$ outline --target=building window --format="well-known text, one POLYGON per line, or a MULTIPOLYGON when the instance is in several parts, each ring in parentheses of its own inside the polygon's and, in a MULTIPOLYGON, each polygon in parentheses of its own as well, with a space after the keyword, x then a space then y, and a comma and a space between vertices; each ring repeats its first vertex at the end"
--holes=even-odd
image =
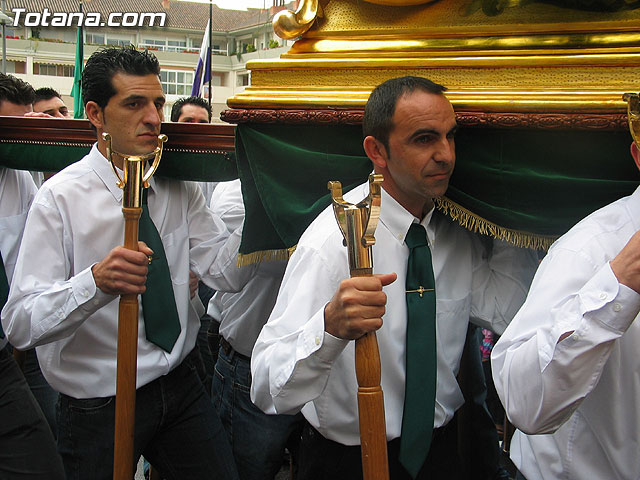
POLYGON ((74 65, 60 65, 40 63, 34 63, 34 74, 39 75, 45 75, 63 77, 74 77, 74 65))
POLYGON ((248 73, 244 73, 246 74, 241 74, 237 75, 237 86, 249 86, 250 84, 250 74, 248 73))
POLYGON ((106 42, 107 45, 114 46, 119 46, 126 47, 130 45, 131 43, 130 39, 125 40, 123 39, 111 38, 107 37, 106 42))
POLYGON ((170 40, 168 40, 168 44, 167 51, 174 52, 181 52, 185 50, 186 48, 186 41, 170 40))
POLYGON ((161 73, 161 81, 163 89, 166 94, 179 95, 183 96, 186 95, 190 95, 193 83, 193 79, 194 73, 185 71, 171 71, 163 70, 161 73))
POLYGON ((226 74, 222 72, 212 72, 212 86, 218 87, 223 86, 225 86, 225 80, 226 74))
POLYGON ((105 35, 103 34, 99 34, 86 32, 86 43, 91 44, 95 44, 104 45, 105 43, 105 35))
POLYGON ((25 74, 26 72, 26 62, 22 61, 18 61, 14 62, 15 66, 14 73, 25 74))
POLYGON ((147 48, 164 51, 166 44, 165 40, 143 39, 142 44, 141 42, 140 47, 145 48, 147 48))

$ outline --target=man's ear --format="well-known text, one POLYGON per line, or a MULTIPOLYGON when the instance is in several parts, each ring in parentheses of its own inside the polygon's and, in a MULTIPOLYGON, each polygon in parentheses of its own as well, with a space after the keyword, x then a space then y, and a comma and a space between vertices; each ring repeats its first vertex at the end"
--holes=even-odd
POLYGON ((88 101, 85 106, 85 113, 89 121, 98 129, 102 129, 104 124, 104 114, 103 110, 97 103, 93 101, 88 101))
POLYGON ((387 165, 388 158, 387 151, 384 145, 378 140, 372 136, 366 136, 363 142, 363 145, 365 152, 376 168, 377 167, 381 169, 386 169, 387 165))

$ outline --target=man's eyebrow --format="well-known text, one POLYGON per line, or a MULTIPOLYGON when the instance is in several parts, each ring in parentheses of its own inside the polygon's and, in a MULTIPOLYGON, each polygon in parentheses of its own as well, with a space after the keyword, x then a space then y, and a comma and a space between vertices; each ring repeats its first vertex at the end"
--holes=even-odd
POLYGON ((439 132, 435 129, 423 128, 424 129, 419 129, 413 132, 409 138, 411 140, 415 139, 415 138, 420 136, 427 135, 439 136, 439 132))
MULTIPOLYGON (((133 94, 121 100, 121 103, 127 103, 133 101, 139 101, 141 100, 146 101, 147 97, 143 95, 137 95, 133 94)), ((163 96, 158 96, 152 101, 156 102, 160 102, 165 103, 167 99, 163 96)))
POLYGON ((144 100, 145 98, 144 96, 140 95, 130 95, 122 100, 122 103, 126 103, 131 101, 144 100))
MULTIPOLYGON (((419 129, 413 132, 409 138, 411 141, 417 137, 425 135, 440 136, 440 132, 435 129, 426 128, 422 128, 424 129, 419 129)), ((458 129, 458 125, 454 125, 447 133, 447 135, 455 134, 458 129)))

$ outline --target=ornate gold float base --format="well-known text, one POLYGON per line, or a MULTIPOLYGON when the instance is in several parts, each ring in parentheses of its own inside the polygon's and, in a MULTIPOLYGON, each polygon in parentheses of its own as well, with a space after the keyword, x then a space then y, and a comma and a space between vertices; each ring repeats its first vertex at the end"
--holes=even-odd
POLYGON ((404 75, 422 75, 450 88, 447 94, 457 111, 493 113, 624 113, 622 93, 639 89, 638 73, 640 65, 640 9, 611 12, 590 12, 558 7, 548 3, 524 2, 495 2, 495 12, 487 7, 492 1, 450 0, 411 6, 376 5, 359 0, 331 0, 320 3, 311 27, 280 59, 249 62, 248 67, 252 71, 251 87, 227 101, 232 109, 273 109, 322 111, 328 109, 361 110, 373 87, 389 78, 404 75))

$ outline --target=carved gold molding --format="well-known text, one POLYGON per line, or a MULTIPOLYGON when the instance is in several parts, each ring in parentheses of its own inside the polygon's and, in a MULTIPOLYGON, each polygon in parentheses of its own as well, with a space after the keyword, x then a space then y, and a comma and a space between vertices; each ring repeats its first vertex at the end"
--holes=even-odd
POLYGON ((364 0, 369 3, 381 5, 394 6, 407 6, 423 4, 432 2, 434 0, 364 0))
MULTIPOLYGON (((521 113, 517 112, 501 113, 495 113, 456 111, 457 124, 468 127, 505 128, 521 128, 545 130, 554 130, 559 129, 580 130, 615 131, 627 129, 627 116, 623 114, 587 114, 521 113)), ((235 124, 247 123, 266 124, 311 125, 315 124, 334 125, 358 125, 362 123, 364 110, 319 109, 229 109, 222 112, 221 117, 223 121, 235 124)))
POLYGON ((423 76, 448 87, 447 95, 458 111, 554 113, 622 113, 626 107, 620 96, 626 91, 638 91, 640 64, 640 8, 608 12, 581 11, 541 2, 485 0, 454 0, 423 2, 416 0, 302 0, 295 13, 284 13, 277 23, 283 25, 290 38, 300 36, 287 53, 274 60, 255 60, 246 65, 251 71, 251 86, 228 100, 228 107, 242 109, 302 109, 317 110, 332 108, 345 110, 361 108, 376 85, 390 78, 405 75, 423 76), (484 5, 498 2, 503 9, 493 15, 483 13, 484 5))
POLYGON ((282 10, 275 15, 272 22, 274 31, 278 37, 285 39, 293 39, 299 37, 310 29, 318 14, 319 8, 318 0, 301 0, 298 9, 294 12, 287 10, 282 10))

